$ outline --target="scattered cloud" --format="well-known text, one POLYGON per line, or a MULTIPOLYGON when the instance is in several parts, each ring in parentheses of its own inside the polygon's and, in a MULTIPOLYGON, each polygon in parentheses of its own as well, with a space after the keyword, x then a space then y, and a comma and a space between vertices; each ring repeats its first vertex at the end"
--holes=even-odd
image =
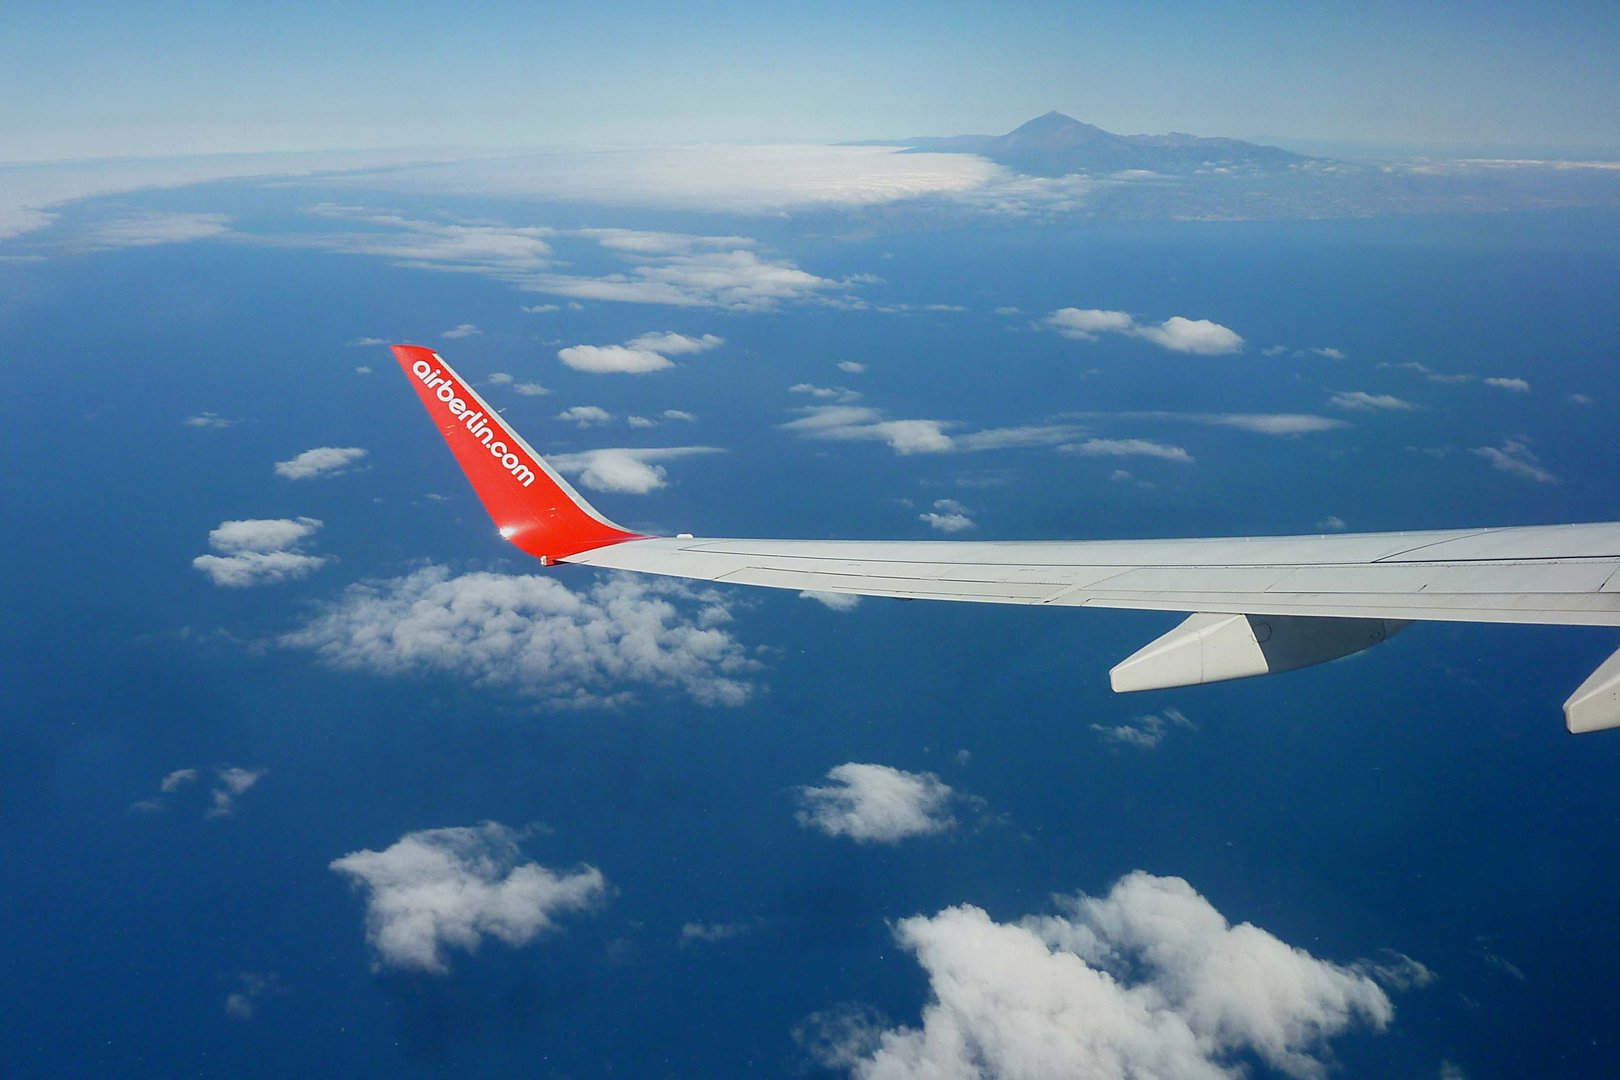
POLYGON ((172 212, 145 212, 100 223, 89 230, 86 237, 93 246, 114 248, 151 246, 187 242, 220 236, 230 232, 231 217, 215 213, 172 212))
POLYGON ((368 376, 373 374, 373 369, 368 365, 359 365, 354 368, 356 374, 368 376))
POLYGON ((807 301, 852 284, 821 277, 802 270, 788 260, 763 257, 745 246, 727 251, 692 251, 688 253, 644 256, 630 271, 587 277, 545 273, 526 276, 521 284, 525 288, 578 299, 754 311, 768 310, 785 303, 807 301))
POLYGON ((859 605, 861 600, 860 596, 852 594, 815 591, 803 591, 798 594, 801 599, 812 600, 836 612, 849 612, 855 610, 859 605))
POLYGON ((699 337, 693 337, 670 331, 646 333, 626 343, 629 348, 656 352, 666 355, 687 355, 708 351, 725 344, 725 339, 712 334, 704 334, 699 337))
POLYGON ((807 395, 816 398, 846 404, 858 401, 862 398, 862 394, 844 387, 823 387, 809 383, 801 382, 788 387, 790 393, 807 395))
POLYGON ((1373 394, 1362 391, 1342 391, 1334 393, 1330 399, 1330 404, 1342 408, 1357 411, 1409 411, 1417 408, 1415 403, 1386 394, 1373 394))
POLYGON ((1145 340, 1171 351, 1202 355, 1217 355, 1241 352, 1245 340, 1229 328, 1205 319, 1194 320, 1174 315, 1160 324, 1141 324, 1127 312, 1069 307, 1057 310, 1042 320, 1042 324, 1071 339, 1092 342, 1102 334, 1119 334, 1145 340))
POLYGON ((731 619, 725 595, 675 582, 608 574, 585 589, 571 590, 550 576, 477 573, 453 575, 443 567, 429 566, 403 577, 357 583, 320 608, 304 626, 278 639, 281 646, 312 651, 328 665, 386 676, 452 675, 480 685, 509 688, 558 706, 612 706, 633 700, 635 685, 679 689, 701 704, 736 706, 748 701, 756 689, 744 679, 759 666, 723 625, 731 619))
POLYGON ((1107 439, 1093 438, 1077 444, 1067 444, 1059 447, 1059 451, 1088 456, 1117 457, 1142 456, 1188 464, 1194 463, 1194 457, 1181 447, 1143 439, 1107 439))
POLYGON ((1514 377, 1487 377, 1483 381, 1487 386, 1519 393, 1530 393, 1531 385, 1525 379, 1514 377))
POLYGON ((1594 403, 1594 398, 1584 393, 1573 393, 1568 395, 1568 399, 1571 403, 1579 405, 1590 405, 1594 403))
POLYGON ((448 330, 442 332, 440 336, 445 339, 460 339, 482 335, 483 331, 473 323, 462 323, 448 330))
POLYGON ((201 555, 193 559, 192 566, 206 574, 217 585, 236 588, 273 584, 304 577, 332 560, 329 556, 310 555, 301 550, 302 544, 323 526, 320 520, 308 517, 294 519, 251 519, 226 521, 209 533, 209 544, 218 554, 201 555))
POLYGON ((493 821, 476 826, 431 829, 408 833, 383 851, 359 850, 332 861, 330 868, 367 893, 366 937, 375 954, 375 966, 442 974, 449 973, 447 953, 454 948, 473 954, 487 935, 516 949, 553 930, 561 915, 591 910, 606 900, 610 888, 599 869, 586 865, 562 874, 525 859, 518 845, 525 834, 493 821))
POLYGON ((846 373, 857 374, 863 373, 867 370, 867 366, 863 363, 855 361, 849 361, 841 361, 836 365, 838 369, 846 373))
POLYGON ((678 946, 684 949, 695 943, 715 943, 730 940, 750 934, 754 928, 753 922, 739 921, 730 923, 708 924, 696 922, 689 922, 683 925, 678 938, 678 946))
POLYGON ((664 419, 676 421, 691 422, 695 422, 697 418, 694 414, 686 411, 673 409, 666 409, 660 414, 664 419))
POLYGON ((1347 354, 1343 350, 1332 347, 1312 347, 1307 352, 1323 358, 1334 360, 1343 360, 1347 359, 1347 354))
POLYGON ((629 427, 636 429, 645 429, 657 426, 657 421, 638 415, 632 415, 627 417, 626 421, 629 427))
POLYGON ((257 1012, 259 999, 268 993, 279 990, 279 983, 275 976, 243 971, 237 978, 236 989, 227 995, 224 1004, 224 1012, 233 1019, 244 1021, 253 1019, 257 1012))
POLYGON ((928 524, 936 530, 947 533, 956 533, 970 529, 975 526, 970 510, 958 501, 950 499, 941 499, 934 502, 932 511, 919 514, 917 519, 928 524))
POLYGON ((520 310, 526 313, 531 313, 538 314, 555 312, 561 310, 559 305, 547 303, 542 304, 521 306, 520 310))
POLYGON ((664 487, 667 477, 666 470, 655 462, 702 454, 721 452, 719 448, 703 446, 656 448, 607 448, 548 457, 548 462, 560 472, 578 477, 583 486, 594 491, 634 494, 644 494, 664 487))
POLYGON ((1079 435, 1079 429, 1069 425, 1026 425, 1003 428, 993 428, 964 434, 953 439, 955 447, 965 451, 987 451, 1027 447, 1058 445, 1079 435))
POLYGON ((858 842, 896 843, 908 837, 938 834, 954 828, 957 823, 951 812, 954 791, 933 773, 912 773, 882 765, 851 762, 834 767, 826 775, 830 785, 799 788, 800 807, 795 816, 801 826, 818 830, 831 837, 846 836, 858 842))
POLYGON ((492 372, 488 378, 490 384, 510 387, 515 392, 524 396, 541 396, 551 393, 549 389, 538 383, 530 382, 517 382, 514 376, 505 372, 492 372))
POLYGON ((1184 880, 1137 871, 1121 879, 1105 897, 1059 897, 1059 913, 997 924, 979 907, 964 905, 901 920, 893 926, 897 943, 915 956, 930 979, 930 995, 918 1027, 889 1027, 872 1013, 838 1010, 801 1040, 824 1065, 868 1078, 1002 1076, 1158 1076, 1234 1078, 1246 1075, 1245 1061, 1253 1056, 1286 1075, 1309 1078, 1326 1075, 1330 1040, 1356 1029, 1385 1030, 1395 1012, 1387 993, 1371 978, 1347 966, 1321 960, 1249 923, 1232 925, 1184 880))
POLYGON ((621 345, 596 346, 590 345, 577 345, 564 348, 558 352, 558 358, 566 365, 576 370, 594 373, 617 373, 640 374, 672 368, 674 363, 660 353, 621 345))
POLYGON ((946 452, 954 448, 952 439, 944 430, 948 422, 936 420, 888 420, 876 409, 847 405, 828 405, 802 408, 800 418, 781 425, 783 429, 806 438, 839 441, 872 440, 885 442, 898 454, 946 452))
POLYGON ((1316 529, 1322 532, 1342 531, 1347 528, 1345 521, 1336 515, 1331 515, 1317 521, 1315 525, 1316 529))
POLYGON ((237 422, 210 411, 205 411, 186 418, 182 422, 186 427, 222 429, 233 427, 237 422))
POLYGON ((1537 457, 1522 441, 1506 440, 1500 448, 1486 447, 1472 448, 1470 452, 1485 459, 1498 471, 1539 483, 1550 484, 1557 483, 1559 478, 1541 466, 1537 457))
POLYGON ((612 414, 597 406, 572 406, 557 415, 557 419, 574 424, 577 428, 584 429, 605 424, 611 422, 613 418, 612 414))
POLYGON ((675 366, 668 356, 693 354, 709 350, 724 344, 724 339, 711 334, 693 337, 671 332, 652 332, 640 336, 622 345, 579 345, 567 347, 558 352, 559 359, 572 369, 594 373, 620 373, 639 374, 668 369, 675 366))
POLYGON ((266 773, 265 769, 253 770, 233 766, 216 769, 217 786, 211 791, 212 804, 204 815, 209 818, 228 817, 234 813, 236 799, 255 786, 266 773))
POLYGON ((275 463, 274 474, 289 480, 301 480, 337 476, 349 471, 349 466, 367 456, 366 449, 355 447, 318 447, 304 452, 289 460, 275 463))
POLYGON ((382 346, 390 344, 388 340, 382 338, 366 336, 352 339, 345 343, 347 347, 371 347, 382 346))
POLYGON ((1123 724, 1113 725, 1091 724, 1090 728, 1107 741, 1144 749, 1151 749, 1158 746, 1170 729, 1177 728, 1196 731, 1196 726, 1177 709, 1165 709, 1162 714, 1153 714, 1137 717, 1123 724))
POLYGON ((164 776, 160 782, 160 790, 164 793, 172 793, 197 780, 199 772, 196 768, 189 767, 174 770, 164 776))
POLYGON ((1467 374, 1450 374, 1438 372, 1420 362, 1409 361, 1397 363, 1382 363, 1377 366, 1381 368, 1396 370, 1410 370, 1420 374, 1429 381, 1440 384, 1462 384, 1472 382, 1474 377, 1467 374))

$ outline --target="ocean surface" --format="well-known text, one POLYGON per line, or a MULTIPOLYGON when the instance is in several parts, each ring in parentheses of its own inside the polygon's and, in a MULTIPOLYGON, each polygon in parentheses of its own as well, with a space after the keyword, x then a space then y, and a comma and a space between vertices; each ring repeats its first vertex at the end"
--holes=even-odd
MULTIPOLYGON (((498 538, 383 347, 365 338, 433 344, 543 453, 697 444, 722 450, 666 460, 660 489, 585 494, 628 527, 727 536, 939 538, 920 516, 946 499, 972 517, 966 538, 1018 539, 1294 533, 1620 520, 1614 410, 1620 399, 1620 214, 1588 211, 1272 223, 1085 224, 990 219, 947 229, 879 219, 706 216, 236 182, 75 204, 25 258, 0 262, 6 406, 0 676, 10 702, 0 723, 0 1071, 10 1076, 357 1075, 821 1075, 796 1033, 813 1014, 854 1002, 913 1026, 930 995, 926 973, 892 935, 895 920, 973 903, 1001 922, 1050 911, 1053 894, 1102 893, 1131 870, 1184 878, 1225 916, 1340 964, 1399 952, 1434 973, 1429 984, 1392 992, 1394 1021, 1334 1038, 1324 1055, 1348 1076, 1600 1076, 1617 1070, 1620 736, 1566 734, 1558 706, 1618 642, 1603 629, 1426 624, 1353 659, 1274 678, 1137 696, 1111 694, 1107 668, 1178 621, 1169 615, 867 600, 845 612, 785 592, 720 590, 753 693, 741 706, 707 705, 667 682, 630 682, 619 705, 558 706, 539 688, 450 669, 343 669, 286 640, 360 582, 389 582, 431 564, 453 574, 542 572, 498 538), (753 308, 569 300, 502 277, 339 248, 321 202, 383 206, 401 216, 751 237, 757 251, 842 286, 753 308), (596 866, 608 882, 601 902, 520 948, 489 937, 439 975, 382 966, 365 936, 366 896, 328 864, 414 832, 491 821, 522 830, 524 856, 554 870, 596 866), (933 774, 963 797, 948 832, 867 845, 802 826, 800 789, 847 761, 933 774), (1076 428, 1069 442, 1145 440, 1191 458, 1087 454, 1038 445, 902 455, 878 438, 810 439, 783 425, 848 396, 887 419, 933 418, 955 433, 1044 425, 1076 428), (296 581, 222 589, 191 565, 222 521, 304 517, 324 523, 304 550, 331 560, 296 581), (1042 321, 1064 307, 1213 320, 1243 336, 1241 353, 1191 356, 1124 334, 1068 339, 1042 321), (558 363, 561 347, 624 342, 654 330, 725 339, 650 376, 588 374, 558 363), (182 243, 105 247, 71 240, 131 210, 228 215, 232 232, 182 243), (271 465, 321 445, 369 451, 347 474, 303 482, 278 478, 271 465), (1348 425, 1283 437, 1210 422, 1234 414, 1320 415, 1348 425), (1097 730, 1180 714, 1149 747, 1097 730), (210 818, 220 768, 263 772, 210 818), (582 430, 557 415, 576 404, 606 408, 614 423, 582 430), (1405 407, 1342 408, 1335 393, 1397 397, 1405 407), (543 397, 486 382, 496 371, 545 384, 543 397), (734 928, 714 941, 682 936, 687 923, 734 928), (632 430, 623 416, 694 415, 632 430), (198 777, 163 793, 162 778, 191 767, 198 777)), ((628 273, 617 254, 549 241, 577 274, 628 273)), ((573 591, 599 582, 592 570, 547 572, 573 591)))

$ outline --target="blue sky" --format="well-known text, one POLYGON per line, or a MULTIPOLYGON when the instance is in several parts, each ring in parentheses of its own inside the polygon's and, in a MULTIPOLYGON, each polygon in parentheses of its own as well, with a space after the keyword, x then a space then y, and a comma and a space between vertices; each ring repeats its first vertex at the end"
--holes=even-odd
POLYGON ((452 11, 439 4, 295 4, 266 7, 97 3, 11 5, 0 53, 0 124, 9 161, 81 156, 431 145, 531 146, 548 144, 816 140, 1001 131, 1054 107, 1112 130, 1279 137, 1344 144, 1599 153, 1620 149, 1620 11, 1607 4, 1136 4, 1132 5, 912 3, 797 5, 619 3, 612 5, 484 4, 452 11))

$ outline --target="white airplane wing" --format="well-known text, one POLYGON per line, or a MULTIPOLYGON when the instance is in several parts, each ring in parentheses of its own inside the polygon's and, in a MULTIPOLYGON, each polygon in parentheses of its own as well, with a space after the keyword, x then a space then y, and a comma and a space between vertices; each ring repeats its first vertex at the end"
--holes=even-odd
MULTIPOLYGON (((1309 536, 1123 541, 832 541, 651 537, 620 528, 596 511, 437 355, 427 348, 399 345, 393 351, 504 537, 545 564, 561 562, 702 580, 826 593, 1015 604, 1160 610, 1191 613, 1186 621, 1111 669, 1111 684, 1119 692, 1213 682, 1304 667, 1369 648, 1416 620, 1620 626, 1620 523, 1309 536)), ((1618 650, 1565 703, 1566 724, 1575 733, 1620 726, 1620 654, 1618 650)))

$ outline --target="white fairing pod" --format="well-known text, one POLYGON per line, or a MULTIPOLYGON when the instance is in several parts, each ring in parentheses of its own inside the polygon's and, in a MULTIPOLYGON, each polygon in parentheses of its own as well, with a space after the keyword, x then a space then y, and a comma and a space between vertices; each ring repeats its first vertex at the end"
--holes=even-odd
MULTIPOLYGON (((1370 648, 1409 625, 1408 621, 1368 618, 1245 615, 1197 613, 1111 669, 1109 682, 1117 693, 1196 685, 1292 670, 1332 660, 1370 648)), ((1620 664, 1614 673, 1620 686, 1620 664)))
POLYGON ((1567 729, 1573 734, 1620 727, 1620 651, 1616 651, 1585 680, 1564 705, 1567 729))

